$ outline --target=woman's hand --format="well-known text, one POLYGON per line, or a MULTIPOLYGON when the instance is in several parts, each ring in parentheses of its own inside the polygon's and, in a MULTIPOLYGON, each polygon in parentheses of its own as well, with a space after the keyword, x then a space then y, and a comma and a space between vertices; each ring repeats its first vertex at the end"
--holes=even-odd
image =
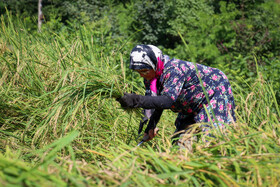
POLYGON ((157 134, 157 132, 160 130, 157 128, 153 129, 150 129, 148 133, 144 133, 144 135, 143 139, 145 142, 148 141, 152 140, 157 134))
POLYGON ((133 93, 134 94, 124 93, 124 96, 121 97, 116 99, 121 105, 124 108, 134 108, 138 107, 138 106, 140 99, 141 96, 133 93))

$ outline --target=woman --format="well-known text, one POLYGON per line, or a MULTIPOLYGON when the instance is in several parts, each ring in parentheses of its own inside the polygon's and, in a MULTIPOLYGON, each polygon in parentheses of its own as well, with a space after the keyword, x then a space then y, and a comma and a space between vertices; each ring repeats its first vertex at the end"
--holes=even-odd
MULTIPOLYGON (((225 74, 220 70, 203 65, 176 59, 169 59, 168 55, 163 55, 160 49, 152 45, 138 45, 131 50, 130 59, 130 69, 137 71, 144 80, 146 91, 145 96, 133 94, 126 94, 118 100, 123 108, 135 108, 139 107, 144 108, 144 112, 145 116, 144 121, 140 123, 140 127, 150 119, 149 123, 145 131, 144 140, 148 141, 156 135, 155 129, 162 113, 163 109, 170 109, 174 112, 178 112, 178 116, 175 122, 176 132, 187 129, 191 124, 198 123, 212 123, 216 126, 221 126, 232 123, 235 119, 234 110, 235 106, 230 84, 225 74), (201 85, 197 72, 198 70, 202 83, 201 85), (204 93, 208 96, 209 104, 204 93)), ((202 131, 206 131, 211 127, 207 125, 202 125, 202 131)))

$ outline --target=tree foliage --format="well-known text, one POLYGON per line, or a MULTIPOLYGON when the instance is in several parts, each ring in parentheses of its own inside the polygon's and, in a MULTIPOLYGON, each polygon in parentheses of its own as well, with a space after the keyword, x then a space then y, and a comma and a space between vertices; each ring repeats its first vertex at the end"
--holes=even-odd
MULTIPOLYGON (((274 82, 275 89, 278 90, 279 74, 280 28, 280 4, 272 0, 256 0, 252 1, 248 0, 221 1, 213 0, 201 0, 197 1, 193 0, 162 0, 158 1, 154 0, 116 0, 112 1, 108 0, 103 1, 89 0, 43 0, 43 10, 45 21, 43 25, 43 30, 59 33, 63 32, 65 36, 70 36, 79 29, 80 25, 87 25, 91 27, 94 33, 105 33, 124 42, 129 41, 134 44, 140 43, 153 44, 159 46, 163 51, 171 56, 220 68, 232 77, 239 77, 241 82, 248 81, 256 77, 256 62, 264 70, 264 74, 269 80, 274 82), (186 41, 187 47, 182 43, 182 38, 186 41)), ((36 30, 37 1, 31 0, 3 0, 0 4, 1 15, 5 17, 5 6, 13 14, 22 17, 29 30, 36 30)))

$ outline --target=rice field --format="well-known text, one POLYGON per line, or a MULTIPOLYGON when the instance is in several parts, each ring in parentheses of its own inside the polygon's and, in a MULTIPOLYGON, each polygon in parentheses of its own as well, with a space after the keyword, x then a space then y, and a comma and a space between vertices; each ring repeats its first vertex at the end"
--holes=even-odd
POLYGON ((6 21, 2 16, 0 31, 0 174, 0 185, 5 186, 171 186, 175 185, 182 186, 280 186, 280 109, 275 96, 276 91, 264 80, 260 70, 256 80, 245 89, 239 86, 239 82, 231 81, 237 106, 237 122, 229 126, 223 134, 218 130, 214 129, 212 133, 216 138, 203 137, 195 144, 192 152, 172 146, 170 138, 174 130, 173 124, 177 116, 169 111, 165 111, 158 125, 160 132, 156 138, 137 147, 139 141, 137 132, 141 114, 140 110, 124 111, 115 99, 126 92, 144 93, 143 84, 140 77, 130 71, 127 67, 128 55, 133 44, 128 41, 117 41, 101 33, 93 35, 89 28, 82 26, 71 37, 48 32, 33 34, 29 33, 22 22, 13 20, 10 16, 6 21))

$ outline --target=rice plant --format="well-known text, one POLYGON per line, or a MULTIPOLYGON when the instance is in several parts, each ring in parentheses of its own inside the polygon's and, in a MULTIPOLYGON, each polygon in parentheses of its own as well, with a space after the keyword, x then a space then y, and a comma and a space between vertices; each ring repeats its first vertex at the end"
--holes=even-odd
POLYGON ((0 38, 0 151, 0 180, 2 185, 51 186, 165 186, 171 185, 196 186, 279 186, 280 169, 279 106, 275 97, 275 90, 262 77, 260 72, 257 80, 252 84, 248 84, 249 93, 236 82, 232 81, 233 89, 237 106, 237 122, 231 125, 222 133, 214 128, 212 133, 215 138, 203 137, 194 145, 194 151, 190 152, 173 146, 170 139, 174 129, 173 125, 176 115, 169 111, 165 111, 159 123, 160 132, 156 138, 137 147, 137 129, 141 114, 140 110, 123 110, 115 100, 126 92, 135 92, 143 95, 143 85, 138 77, 126 69, 127 56, 132 44, 128 42, 120 43, 107 36, 106 43, 102 43, 94 37, 101 37, 92 34, 90 29, 82 25, 79 30, 69 37, 53 33, 45 32, 38 34, 30 34, 21 22, 8 16, 8 20, 1 19, 0 38))

